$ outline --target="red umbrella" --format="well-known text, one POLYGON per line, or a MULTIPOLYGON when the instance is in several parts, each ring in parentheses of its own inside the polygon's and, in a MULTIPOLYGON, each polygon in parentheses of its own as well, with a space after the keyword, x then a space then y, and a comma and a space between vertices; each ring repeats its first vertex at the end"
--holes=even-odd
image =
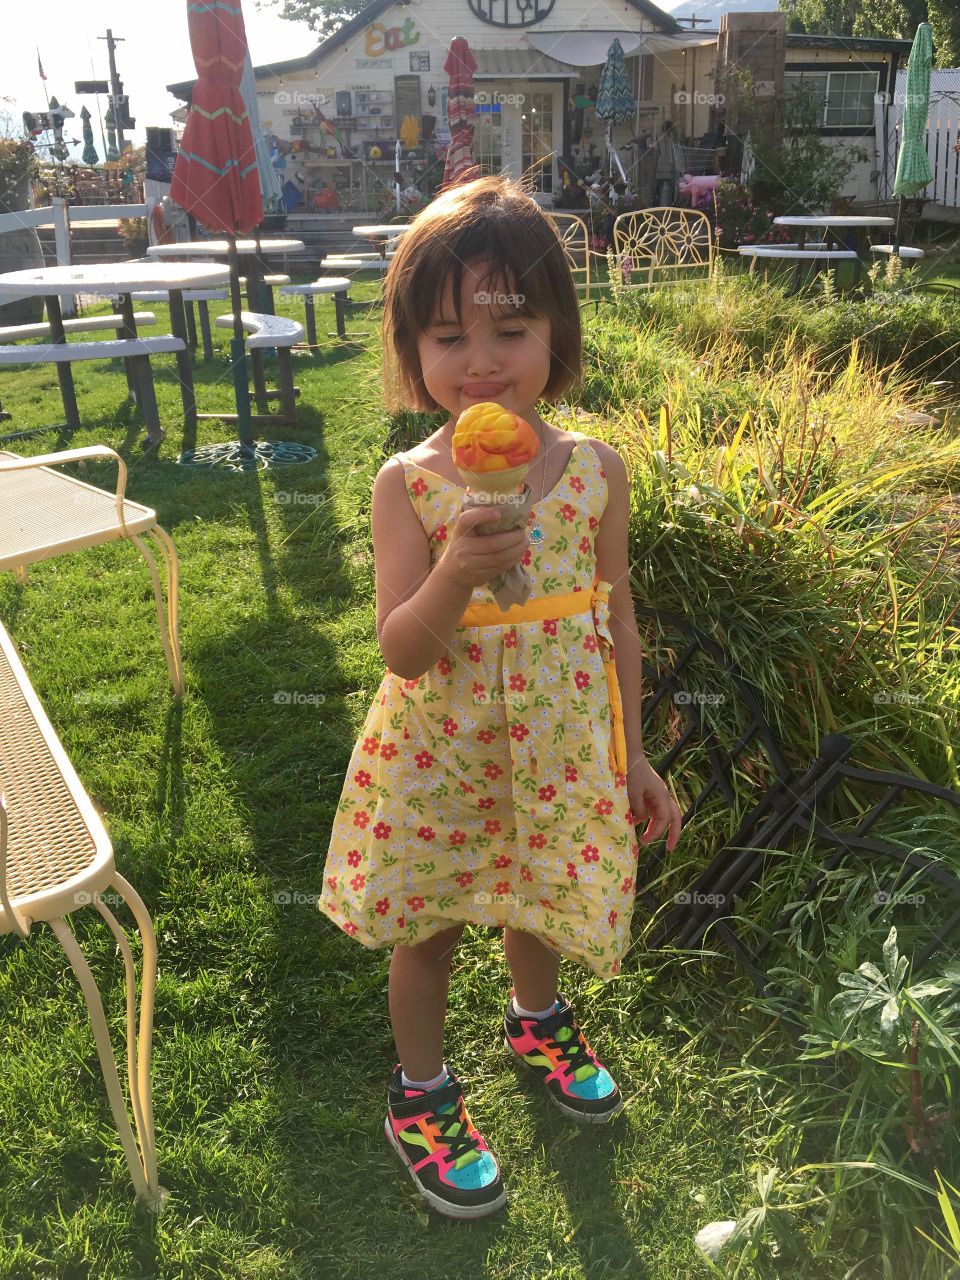
POLYGON ((207 229, 236 234, 248 234, 263 218, 256 150, 247 110, 239 90, 247 44, 240 0, 219 0, 214 4, 188 0, 187 8, 191 46, 199 79, 194 86, 188 119, 172 177, 171 196, 179 205, 199 219, 207 229))
POLYGON ((442 186, 448 186, 477 177, 480 171, 474 163, 473 151, 474 97, 473 75, 477 66, 466 39, 458 36, 452 40, 444 68, 449 77, 447 111, 451 132, 451 141, 447 151, 442 186))

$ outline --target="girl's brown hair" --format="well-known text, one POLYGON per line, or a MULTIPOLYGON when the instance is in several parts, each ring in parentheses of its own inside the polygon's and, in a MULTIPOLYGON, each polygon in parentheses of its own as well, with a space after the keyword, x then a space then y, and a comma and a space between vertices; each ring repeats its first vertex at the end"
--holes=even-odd
POLYGON ((521 297, 513 313, 551 320, 551 367, 542 398, 554 401, 581 377, 582 360, 580 315, 575 286, 557 230, 522 184, 511 177, 492 175, 447 189, 422 211, 402 238, 384 280, 383 351, 384 401, 390 412, 405 408, 431 413, 440 407, 425 387, 417 342, 439 311, 447 278, 452 274, 453 300, 459 322, 462 284, 465 268, 483 259, 493 262, 488 288, 521 297))

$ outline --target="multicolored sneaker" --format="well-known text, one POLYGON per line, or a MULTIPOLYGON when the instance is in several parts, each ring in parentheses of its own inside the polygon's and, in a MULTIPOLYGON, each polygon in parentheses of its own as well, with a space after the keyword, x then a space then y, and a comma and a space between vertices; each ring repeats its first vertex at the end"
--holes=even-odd
POLYGON ((389 1108, 384 1124, 384 1133, 391 1146, 396 1150, 421 1194, 434 1209, 447 1216, 459 1219, 471 1219, 486 1216, 504 1205, 506 1197, 497 1160, 467 1114, 459 1080, 447 1067, 448 1080, 428 1092, 403 1086, 401 1063, 395 1066, 389 1088, 389 1108))
POLYGON ((504 1017, 505 1045, 517 1061, 538 1074, 545 1084, 554 1103, 570 1118, 583 1123, 605 1123, 622 1110, 623 1102, 618 1086, 590 1048, 578 1026, 569 1001, 560 993, 553 1014, 541 1020, 519 1017, 514 1010, 512 989, 504 1017))

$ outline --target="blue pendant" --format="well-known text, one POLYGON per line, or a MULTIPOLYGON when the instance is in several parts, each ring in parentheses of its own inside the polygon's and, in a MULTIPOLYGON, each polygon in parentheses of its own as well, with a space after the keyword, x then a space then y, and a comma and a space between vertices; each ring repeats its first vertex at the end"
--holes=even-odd
POLYGON ((545 535, 539 527, 534 526, 530 534, 530 540, 535 543, 538 544, 543 541, 545 535))

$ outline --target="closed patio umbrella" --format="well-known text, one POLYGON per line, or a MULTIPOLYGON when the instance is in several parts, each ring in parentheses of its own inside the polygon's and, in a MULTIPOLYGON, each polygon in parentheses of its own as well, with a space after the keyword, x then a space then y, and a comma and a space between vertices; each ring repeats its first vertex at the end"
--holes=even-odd
POLYGON ((920 23, 917 28, 908 62, 906 92, 900 147, 893 190, 899 201, 894 242, 894 254, 899 251, 904 196, 917 196, 933 179, 925 142, 925 134, 929 109, 931 67, 933 54, 930 23, 920 23))
POLYGON ((256 151, 257 168, 263 207, 266 212, 275 213, 284 211, 282 184, 270 156, 270 147, 260 121, 252 59, 248 48, 245 56, 240 88, 249 119, 256 151))
POLYGON ((451 134, 451 141, 447 151, 442 183, 444 187, 477 176, 473 153, 473 132, 475 112, 473 76, 477 66, 466 39, 458 36, 452 40, 444 66, 449 78, 447 111, 451 134))
POLYGON ((85 165, 94 166, 98 164, 99 160, 98 154, 95 148, 91 119, 91 114, 85 105, 81 110, 82 128, 82 137, 84 144, 82 159, 85 165))
POLYGON ((597 95, 596 112, 597 118, 607 121, 608 174, 612 176, 614 159, 622 178, 626 182, 626 175, 612 142, 612 125, 635 119, 637 104, 631 93, 625 65, 623 48, 618 38, 614 38, 608 50, 606 61, 601 72, 597 95))

